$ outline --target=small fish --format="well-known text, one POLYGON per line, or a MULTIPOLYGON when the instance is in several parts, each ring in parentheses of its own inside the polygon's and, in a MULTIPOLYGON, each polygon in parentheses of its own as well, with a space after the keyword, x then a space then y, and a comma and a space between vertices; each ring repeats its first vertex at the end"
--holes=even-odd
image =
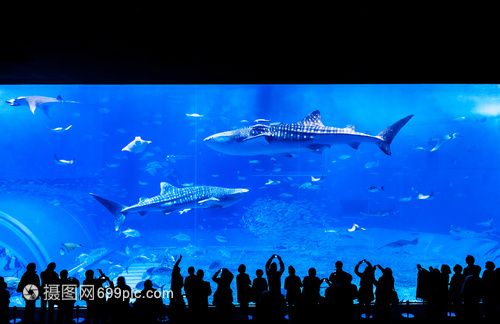
POLYGON ((286 193, 282 193, 278 196, 281 198, 292 198, 293 196, 292 194, 286 193))
POLYGON ((249 164, 258 164, 262 162, 259 160, 251 160, 250 159, 249 164))
POLYGON ((337 230, 333 229, 328 229, 324 230, 324 233, 337 233, 337 230))
POLYGON ((194 183, 184 183, 180 185, 183 187, 190 187, 194 185, 194 183))
POLYGON ((218 235, 215 237, 217 241, 222 243, 226 243, 227 241, 226 237, 225 237, 221 235, 218 235))
POLYGON ((357 230, 365 231, 366 229, 362 227, 361 227, 357 224, 353 224, 351 228, 347 229, 348 232, 353 232, 357 230))
POLYGON ((57 164, 62 165, 73 165, 75 162, 75 160, 72 160, 60 159, 56 156, 58 155, 54 155, 54 159, 57 164))
POLYGON ((152 141, 144 140, 139 136, 136 136, 131 142, 124 147, 123 147, 121 151, 124 151, 134 153, 139 153, 143 152, 152 141))
POLYGON ((245 119, 240 120, 241 123, 248 123, 249 121, 245 119))
POLYGON ((488 227, 492 227, 493 225, 493 218, 489 218, 488 220, 476 223, 476 225, 481 226, 488 227))
POLYGON ((178 241, 191 241, 191 237, 189 235, 181 233, 180 233, 176 235, 171 238, 174 239, 178 241))
POLYGON ((63 132, 67 131, 72 128, 72 125, 69 125, 69 126, 62 128, 64 127, 58 127, 52 128, 49 130, 56 132, 63 132))
POLYGON ((321 189, 320 188, 320 186, 316 184, 312 184, 311 182, 305 182, 299 186, 299 189, 317 190, 321 189))
POLYGON ((377 161, 373 161, 371 162, 367 162, 364 164, 364 168, 369 169, 375 168, 379 166, 379 162, 377 161))
POLYGON ((322 178, 324 177, 319 176, 321 177, 317 177, 311 176, 311 182, 318 182, 324 179, 322 178))
POLYGON ((139 180, 138 183, 140 185, 145 186, 149 184, 148 182, 142 181, 139 180))
POLYGON ((178 214, 179 213, 181 215, 190 211, 192 209, 190 208, 184 208, 186 209, 179 210, 178 214))
POLYGON ((464 116, 459 116, 461 117, 454 118, 453 121, 462 121, 466 120, 466 117, 464 116))
POLYGON ((261 118, 254 120, 255 123, 268 122, 270 122, 270 120, 261 118))
POLYGON ((244 181, 248 179, 247 178, 243 176, 239 176, 236 178, 240 181, 244 181))
POLYGON ((338 157, 340 160, 345 160, 351 158, 351 155, 345 154, 341 155, 338 157))
POLYGON ((398 199, 400 202, 408 202, 412 200, 412 197, 410 196, 406 197, 402 197, 398 199))
POLYGON ((425 194, 419 193, 417 198, 420 200, 426 200, 432 198, 432 193, 427 195, 425 194))
POLYGON ((188 117, 199 118, 201 118, 205 116, 197 113, 188 113, 184 114, 188 117))
POLYGON ((60 255, 64 255, 76 249, 77 248, 82 247, 82 245, 78 243, 68 242, 61 244, 60 253, 60 255))
POLYGON ((121 233, 125 235, 125 238, 134 237, 132 238, 138 237, 142 236, 141 235, 139 231, 134 229, 129 228, 127 229, 122 231, 121 233))
POLYGON ((264 184, 267 186, 272 185, 276 185, 280 184, 280 181, 279 180, 275 181, 270 179, 264 184))
POLYGON ((120 164, 118 163, 113 163, 109 164, 106 164, 106 167, 109 168, 116 168, 120 166, 120 164))
POLYGON ((384 186, 369 186, 368 189, 368 191, 373 192, 377 192, 382 191, 384 190, 384 186))
POLYGON ((416 238, 412 240, 399 240, 388 243, 381 247, 402 247, 408 245, 414 245, 418 244, 418 238, 416 238))
POLYGON ((89 256, 89 255, 85 253, 81 253, 75 260, 80 263, 87 261, 87 260, 89 256))

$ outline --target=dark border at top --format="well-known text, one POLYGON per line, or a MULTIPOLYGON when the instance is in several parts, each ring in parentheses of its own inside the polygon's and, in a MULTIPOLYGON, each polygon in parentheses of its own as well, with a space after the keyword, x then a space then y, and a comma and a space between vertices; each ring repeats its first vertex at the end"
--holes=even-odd
POLYGON ((239 44, 235 46, 228 44, 207 43, 188 46, 177 43, 157 43, 145 41, 91 40, 20 40, 7 44, 0 53, 0 84, 282 84, 353 84, 392 83, 500 83, 500 67, 495 57, 468 57, 467 61, 455 54, 453 49, 447 52, 425 51, 416 51, 412 48, 403 49, 398 47, 372 46, 355 46, 344 44, 327 44, 312 46, 307 44, 269 45, 239 44))

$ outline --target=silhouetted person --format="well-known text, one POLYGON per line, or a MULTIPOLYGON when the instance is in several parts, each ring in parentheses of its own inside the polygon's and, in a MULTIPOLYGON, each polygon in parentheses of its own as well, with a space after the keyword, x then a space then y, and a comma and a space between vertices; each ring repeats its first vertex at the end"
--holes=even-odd
POLYGON ((99 268, 100 275, 98 278, 94 278, 94 271, 90 269, 85 272, 85 278, 83 284, 93 290, 93 296, 82 296, 81 299, 85 301, 87 306, 87 323, 99 323, 102 319, 104 314, 103 313, 106 302, 105 296, 101 293, 97 292, 103 290, 103 284, 106 282, 110 282, 109 278, 104 275, 99 268))
POLYGON ((184 285, 183 279, 179 265, 182 259, 182 255, 180 255, 178 260, 175 263, 172 270, 171 279, 171 289, 172 293, 170 301, 170 309, 172 313, 173 320, 182 320, 184 314, 185 304, 184 299, 182 293, 182 289, 184 285))
POLYGON ((482 276, 483 293, 483 297, 485 314, 486 319, 491 320, 495 317, 495 312, 497 300, 499 292, 496 289, 496 281, 499 278, 495 278, 495 264, 491 261, 487 261, 485 265, 485 269, 482 276))
POLYGON ((334 272, 330 274, 329 279, 329 281, 333 283, 336 282, 346 285, 352 281, 352 275, 348 273, 343 270, 343 262, 339 260, 335 262, 335 268, 336 268, 334 272), (334 279, 335 276, 338 279, 334 279))
POLYGON ((73 313, 74 305, 78 296, 77 290, 79 286, 79 280, 73 277, 68 277, 68 270, 62 270, 59 274, 59 287, 60 287, 59 291, 61 294, 61 298, 58 303, 57 322, 66 324, 67 323, 73 323, 73 313))
POLYGON ((464 276, 462 273, 462 267, 460 264, 456 264, 453 268, 454 273, 450 280, 449 289, 449 293, 451 305, 452 310, 455 312, 457 318, 462 318, 462 298, 461 291, 464 281, 464 276))
POLYGON ((240 264, 238 268, 238 274, 236 277, 237 295, 237 299, 240 306, 240 313, 243 319, 246 320, 248 319, 248 306, 252 296, 252 283, 250 277, 246 272, 246 267, 244 264, 240 264))
POLYGON ((54 295, 50 293, 50 287, 58 287, 59 283, 59 276, 55 270, 56 268, 56 263, 50 262, 45 270, 40 273, 41 285, 42 288, 41 293, 41 306, 42 316, 44 318, 48 303, 48 321, 49 323, 53 322, 54 316, 54 306, 60 297, 60 295, 54 295))
POLYGON ((309 268, 308 275, 304 277, 303 282, 302 297, 302 301, 305 306, 318 305, 320 298, 320 287, 322 282, 321 279, 316 276, 316 268, 309 268))
POLYGON ((281 295, 281 277, 284 271, 284 264, 281 257, 277 254, 273 254, 266 263, 265 268, 267 278, 269 287, 269 292, 274 295, 281 295), (272 259, 277 258, 279 262, 279 270, 276 264, 272 259))
POLYGON ((426 305, 429 301, 432 287, 431 286, 431 282, 430 271, 424 268, 419 264, 417 264, 417 281, 416 294, 416 298, 422 299, 422 300, 426 305))
POLYGON ((8 290, 7 289, 7 285, 3 277, 0 276, 0 324, 8 324, 9 322, 9 312, 10 294, 8 290))
POLYGON ((301 289, 302 285, 302 281, 299 276, 296 275, 296 270, 291 264, 288 268, 288 275, 285 279, 284 284, 284 288, 286 291, 286 301, 289 307, 294 306, 298 304, 302 294, 301 289))
POLYGON ((465 259, 467 266, 463 269, 463 273, 464 277, 465 278, 473 273, 473 269, 475 265, 475 258, 471 255, 467 255, 465 259))
POLYGON ((451 271, 450 267, 446 264, 442 264, 440 271, 437 271, 437 282, 435 290, 436 319, 441 320, 446 319, 449 302, 449 290, 448 290, 451 271))
POLYGON ((309 320, 316 321, 316 315, 318 311, 319 307, 320 295, 320 288, 322 280, 316 276, 316 268, 308 268, 308 275, 304 277, 302 283, 303 287, 301 295, 301 300, 300 311, 302 320, 309 320))
POLYGON ((111 312, 112 322, 115 323, 125 323, 130 317, 130 299, 132 296, 132 290, 130 286, 126 284, 125 278, 122 276, 117 277, 117 284, 115 285, 111 282, 110 286, 111 286, 113 292, 108 302, 109 307, 111 312))
POLYGON ((147 279, 144 283, 144 289, 140 293, 140 297, 137 298, 134 304, 134 308, 136 308, 138 312, 140 323, 155 323, 162 311, 163 303, 161 292, 153 288, 153 284, 151 280, 147 279))
POLYGON ((208 298, 212 293, 211 287, 209 282, 204 280, 204 271, 200 268, 196 273, 196 279, 192 294, 193 305, 192 309, 193 319, 197 322, 206 321, 208 313, 208 307, 209 305, 208 298))
POLYGON ((232 303, 233 301, 232 290, 230 286, 232 281, 234 277, 233 273, 226 268, 222 268, 215 272, 212 279, 217 285, 216 291, 214 292, 213 299, 213 303, 215 306, 220 319, 226 321, 231 319, 233 305, 232 303))
POLYGON ((478 265, 471 264, 471 267, 468 272, 471 273, 465 277, 464 282, 462 289, 463 303, 463 311, 464 319, 468 321, 478 321, 480 318, 480 307, 479 302, 480 302, 483 290, 482 282, 480 277, 481 267, 478 265))
POLYGON ((189 266, 188 269, 188 275, 184 280, 184 289, 190 312, 191 311, 193 300, 193 296, 192 298, 194 286, 196 285, 196 280, 195 269, 193 266, 189 266))
POLYGON ((254 278, 252 285, 252 293, 254 294, 253 298, 256 304, 258 304, 260 300, 261 294, 267 291, 268 291, 268 284, 267 280, 263 277, 264 273, 262 269, 257 269, 256 272, 256 278, 254 278))
POLYGON ((382 275, 375 282, 376 289, 375 294, 375 319, 384 321, 391 319, 391 308, 392 304, 396 301, 394 285, 394 279, 392 273, 392 269, 388 267, 384 268, 379 265, 375 265, 376 270, 377 268, 382 271, 382 275))
POLYGON ((299 276, 296 275, 296 270, 291 264, 288 268, 288 275, 285 279, 284 284, 284 288, 286 292, 286 297, 285 299, 288 306, 289 318, 291 319, 295 319, 297 314, 298 305, 300 304, 301 296, 301 292, 302 282, 299 276))
POLYGON ((370 262, 364 259, 357 263, 354 269, 355 274, 360 278, 358 296, 358 301, 360 305, 362 314, 364 312, 367 319, 371 317, 370 307, 372 302, 374 301, 374 295, 375 273, 375 269, 370 262), (359 270, 359 268, 362 263, 365 263, 366 265, 362 273, 359 270))
POLYGON ((29 299, 25 297, 25 302, 24 323, 34 323, 35 305, 36 299, 38 299, 41 291, 40 280, 39 276, 36 272, 36 263, 29 263, 26 268, 26 272, 22 276, 18 285, 16 291, 23 294, 27 292, 29 295, 29 299), (35 288, 31 288, 36 286, 37 293, 35 293, 35 288), (26 287, 28 290, 23 291, 26 287))

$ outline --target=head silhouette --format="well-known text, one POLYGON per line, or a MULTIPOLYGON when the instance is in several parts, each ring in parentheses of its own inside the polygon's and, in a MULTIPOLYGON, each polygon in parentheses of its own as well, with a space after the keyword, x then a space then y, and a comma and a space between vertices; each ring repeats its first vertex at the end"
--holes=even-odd
POLYGON ((453 268, 454 273, 459 274, 461 274, 462 270, 463 270, 463 268, 460 264, 456 264, 453 268))
POLYGON ((312 277, 315 277, 317 272, 316 273, 316 269, 313 267, 311 268, 309 268, 308 271, 308 275, 312 277))
POLYGON ((204 278, 204 271, 202 269, 198 269, 196 273, 197 278, 201 280, 202 279, 204 278))
POLYGON ((56 268, 56 264, 55 262, 51 262, 47 265, 47 269, 51 271, 54 271, 56 268))
POLYGON ((475 258, 471 255, 467 255, 465 260, 467 265, 474 265, 475 261, 475 258))
POLYGON ((295 268, 291 265, 288 267, 288 273, 291 275, 295 275, 296 273, 296 272, 295 268))
POLYGON ((493 271, 495 268, 495 264, 491 261, 487 261, 485 265, 485 267, 488 271, 489 270, 493 271))
POLYGON ((117 279, 117 285, 124 286, 126 284, 125 279, 123 276, 119 276, 117 279))
POLYGON ((36 270, 36 264, 32 262, 33 263, 29 263, 26 268, 27 270, 27 272, 35 272, 36 270))
POLYGON ((276 272, 278 268, 277 269, 277 265, 274 261, 273 263, 271 263, 270 267, 270 271, 272 272, 276 272))
POLYGON ((335 266, 337 271, 342 271, 343 266, 343 262, 339 260, 340 261, 336 261, 335 264, 335 266))
POLYGON ((68 271, 65 269, 64 269, 60 271, 60 278, 63 279, 67 279, 68 277, 68 271))
POLYGON ((256 275, 258 278, 262 278, 262 277, 264 273, 262 269, 257 269, 256 271, 256 275))
POLYGON ((447 275, 451 273, 451 270, 449 265, 445 264, 444 263, 441 267, 441 272, 442 274, 446 274, 447 275))
POLYGON ((246 265, 244 264, 240 264, 238 268, 238 272, 241 273, 245 273, 246 269, 246 265))
POLYGON ((94 271, 90 269, 86 271, 85 274, 86 279, 93 279, 94 275, 94 271))
POLYGON ((188 267, 188 271, 187 269, 189 275, 194 275, 195 273, 195 268, 192 266, 188 267))
POLYGON ((149 290, 151 290, 153 288, 153 284, 151 280, 149 279, 148 279, 144 281, 144 289, 149 290))

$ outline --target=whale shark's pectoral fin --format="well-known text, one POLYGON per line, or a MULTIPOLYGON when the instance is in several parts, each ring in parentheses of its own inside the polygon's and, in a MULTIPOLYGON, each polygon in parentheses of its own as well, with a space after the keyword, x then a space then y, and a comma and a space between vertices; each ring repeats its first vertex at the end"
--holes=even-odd
POLYGON ((324 150, 324 149, 329 148, 332 146, 328 144, 312 144, 308 146, 307 147, 317 153, 321 154, 324 150))
POLYGON ((198 201, 198 204, 204 207, 209 207, 217 205, 219 205, 218 202, 221 201, 217 198, 213 197, 210 198, 198 201))
POLYGON ((262 137, 267 140, 265 136, 272 135, 267 133, 261 133, 263 134, 259 134, 254 136, 249 136, 243 139, 242 142, 249 141, 247 140, 252 140, 257 138, 262 137))
POLYGON ((354 149, 356 149, 356 151, 359 147, 360 143, 358 142, 355 142, 347 144, 354 149))

